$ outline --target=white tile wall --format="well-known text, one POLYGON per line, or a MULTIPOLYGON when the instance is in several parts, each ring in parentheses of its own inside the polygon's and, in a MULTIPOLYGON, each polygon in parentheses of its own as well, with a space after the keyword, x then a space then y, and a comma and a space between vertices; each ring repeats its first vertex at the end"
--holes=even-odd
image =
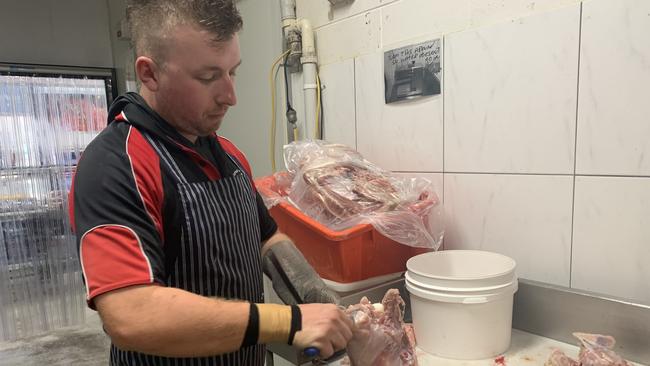
POLYGON ((334 25, 323 27, 315 31, 315 38, 318 57, 319 65, 324 65, 355 57, 361 55, 375 52, 381 48, 380 11, 377 10, 368 12, 338 22, 334 25))
POLYGON ((388 170, 402 171, 442 172, 442 97, 438 95, 410 101, 384 105, 383 52, 358 57, 355 61, 355 73, 357 120, 357 148, 367 158, 388 170))
POLYGON ((315 28, 353 16, 379 7, 391 3, 397 0, 357 0, 341 4, 333 7, 328 0, 296 0, 297 10, 296 14, 298 18, 304 18, 309 19, 315 28))
POLYGON ((459 172, 541 173, 560 174, 573 174, 576 108, 579 19, 579 4, 563 9, 493 26, 448 35, 445 40, 445 171, 459 172))
POLYGON ((356 0, 336 6, 331 6, 328 0, 297 0, 297 17, 310 19, 314 27, 320 27, 377 8, 386 9, 393 3, 400 4, 396 14, 403 16, 403 27, 399 27, 399 22, 391 21, 396 26, 393 31, 387 33, 391 37, 402 32, 408 33, 423 26, 428 34, 428 27, 440 28, 440 26, 454 24, 454 27, 443 27, 442 31, 446 32, 456 30, 456 20, 461 20, 458 16, 462 16, 462 28, 473 27, 505 21, 514 18, 555 9, 564 6, 581 2, 582 0, 467 0, 456 0, 452 1, 438 0, 356 0))
POLYGON ((579 177, 576 180, 573 246, 572 287, 623 297, 650 304, 650 218, 650 178, 588 177, 579 177))
POLYGON ((470 23, 472 27, 506 21, 513 18, 527 16, 532 14, 550 10, 581 2, 583 0, 547 0, 543 1, 533 0, 470 0, 470 23))
POLYGON ((457 0, 453 1, 439 0, 411 0, 396 2, 381 8, 382 34, 382 41, 384 48, 403 41, 427 35, 436 35, 456 31, 467 27, 469 22, 469 0, 457 0))
POLYGON ((444 202, 447 215, 446 226, 445 249, 479 249, 497 252, 512 257, 517 263, 517 272, 519 277, 565 286, 569 286, 570 266, 572 198, 573 184, 573 176, 525 175, 458 174, 444 174, 444 202))
POLYGON ((354 59, 349 59, 344 61, 323 66, 321 66, 319 71, 321 80, 323 103, 324 120, 323 129, 324 139, 333 142, 341 143, 356 148, 356 128, 354 78, 354 59))
POLYGON ((650 175, 650 8, 650 2, 645 0, 597 0, 584 3, 582 28, 577 155, 577 173, 582 174, 650 175))

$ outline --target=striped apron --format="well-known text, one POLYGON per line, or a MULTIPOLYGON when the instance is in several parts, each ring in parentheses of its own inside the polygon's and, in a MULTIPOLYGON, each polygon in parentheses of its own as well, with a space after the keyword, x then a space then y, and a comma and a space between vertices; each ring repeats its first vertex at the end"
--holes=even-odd
MULTIPOLYGON (((144 135, 160 156, 163 168, 171 172, 182 203, 184 218, 180 245, 177 258, 172 268, 168 268, 167 285, 205 296, 244 300, 257 303, 263 303, 263 288, 260 252, 260 231, 256 200, 250 180, 237 160, 228 155, 238 168, 231 177, 223 177, 217 181, 190 183, 184 176, 164 144, 149 135, 144 135)), ((214 366, 225 365, 264 366, 265 347, 261 345, 246 347, 232 353, 212 357, 190 358, 168 358, 121 350, 111 345, 111 366, 188 365, 214 366)))

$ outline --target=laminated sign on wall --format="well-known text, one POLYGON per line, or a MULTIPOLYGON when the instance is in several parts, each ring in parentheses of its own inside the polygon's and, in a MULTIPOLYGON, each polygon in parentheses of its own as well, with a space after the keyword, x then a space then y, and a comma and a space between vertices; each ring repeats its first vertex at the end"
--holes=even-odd
POLYGON ((441 60, 440 39, 428 41, 391 50, 384 52, 384 59, 385 99, 386 104, 402 100, 440 94, 441 88, 440 78, 441 74, 441 60))

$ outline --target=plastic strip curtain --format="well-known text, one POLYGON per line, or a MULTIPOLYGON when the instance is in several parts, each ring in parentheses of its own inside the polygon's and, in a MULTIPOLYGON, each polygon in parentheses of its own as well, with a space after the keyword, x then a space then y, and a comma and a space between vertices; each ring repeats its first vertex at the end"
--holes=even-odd
POLYGON ((85 293, 74 236, 71 231, 67 208, 67 197, 75 164, 84 148, 106 124, 107 109, 104 80, 0 75, 0 340, 12 340, 62 327, 83 323, 85 319, 85 293))

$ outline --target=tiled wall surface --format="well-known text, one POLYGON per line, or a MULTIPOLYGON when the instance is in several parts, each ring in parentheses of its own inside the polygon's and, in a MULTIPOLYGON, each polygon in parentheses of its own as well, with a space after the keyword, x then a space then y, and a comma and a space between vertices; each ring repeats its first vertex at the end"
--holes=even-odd
POLYGON ((354 146, 368 158, 389 170, 432 177, 444 199, 447 222, 446 249, 477 248, 504 253, 516 259, 520 277, 618 296, 650 304, 650 167, 650 3, 646 0, 557 0, 544 2, 515 0, 395 0, 357 0, 347 6, 332 8, 327 0, 297 0, 298 15, 310 18, 315 24, 324 93, 325 138, 354 146), (439 96, 388 105, 383 100, 383 51, 416 40, 443 37, 443 93, 439 96))
POLYGON ((607 1, 600 0, 586 3, 583 8, 582 41, 580 65, 580 85, 577 151, 577 173, 593 175, 625 175, 650 176, 650 2, 645 0, 607 1))
POLYGON ((456 172, 541 173, 548 174, 568 174, 573 173, 578 66, 579 25, 580 13, 579 5, 572 5, 566 8, 496 25, 450 34, 445 37, 445 159, 445 171, 456 172))

